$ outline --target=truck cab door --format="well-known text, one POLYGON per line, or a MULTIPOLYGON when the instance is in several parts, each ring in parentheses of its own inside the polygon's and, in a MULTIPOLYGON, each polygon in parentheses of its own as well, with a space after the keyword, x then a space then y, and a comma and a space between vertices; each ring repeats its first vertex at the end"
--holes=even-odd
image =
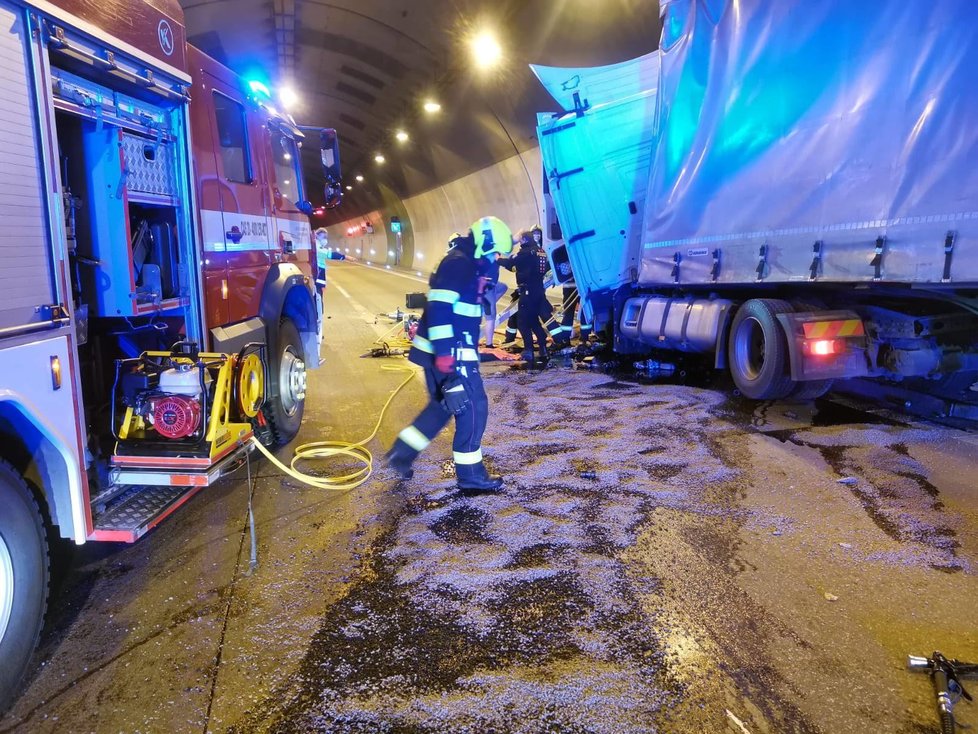
POLYGON ((205 241, 223 241, 226 270, 221 292, 227 303, 229 323, 233 323, 257 315, 263 286, 270 259, 270 239, 269 215, 262 156, 258 155, 262 145, 263 131, 256 112, 240 90, 209 73, 204 72, 205 81, 210 93, 214 139, 214 153, 220 180, 221 210, 219 220, 212 214, 203 224, 205 241))
POLYGON ((303 184, 297 132, 273 121, 267 127, 267 141, 269 152, 269 185, 273 211, 273 226, 270 248, 273 262, 289 262, 297 264, 307 274, 312 273, 315 264, 309 215, 311 207, 305 196, 303 184))

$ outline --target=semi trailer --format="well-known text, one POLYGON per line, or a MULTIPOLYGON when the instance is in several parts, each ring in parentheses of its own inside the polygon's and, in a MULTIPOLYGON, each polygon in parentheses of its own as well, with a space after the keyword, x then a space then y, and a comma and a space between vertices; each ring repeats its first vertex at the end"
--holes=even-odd
POLYGON ((732 0, 662 0, 660 48, 636 60, 599 68, 533 68, 561 109, 538 116, 538 137, 543 159, 547 248, 557 274, 572 271, 585 310, 622 355, 698 353, 730 373, 738 391, 753 399, 812 398, 827 392, 836 380, 864 377, 895 390, 909 385, 938 397, 935 411, 975 419, 978 377, 978 98, 971 92, 978 63, 978 10, 967 0, 913 0, 739 3, 732 0))
POLYGON ((302 128, 276 106, 265 83, 249 82, 186 43, 182 9, 176 0, 117 0, 109 4, 77 0, 0 0, 0 252, 4 261, 0 270, 0 711, 15 693, 40 634, 47 601, 49 540, 133 542, 246 458, 255 436, 268 443, 285 443, 295 436, 304 412, 306 369, 318 368, 323 308, 313 283, 315 260, 299 148, 313 146, 323 163, 327 207, 339 203, 340 170, 334 130, 302 128))

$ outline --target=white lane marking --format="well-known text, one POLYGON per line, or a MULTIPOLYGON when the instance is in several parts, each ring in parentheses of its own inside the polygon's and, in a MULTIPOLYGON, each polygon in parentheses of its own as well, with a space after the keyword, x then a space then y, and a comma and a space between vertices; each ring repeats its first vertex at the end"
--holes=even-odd
POLYGON ((363 263, 356 261, 348 261, 348 264, 352 265, 356 265, 369 268, 374 271, 394 275, 417 282, 427 284, 428 280, 425 278, 421 278, 391 269, 389 270, 385 267, 377 265, 363 263))
POLYGON ((354 311, 368 323, 379 336, 384 336, 390 328, 378 323, 377 317, 356 300, 350 293, 337 283, 336 284, 335 279, 331 282, 330 287, 337 290, 342 296, 348 300, 354 311))

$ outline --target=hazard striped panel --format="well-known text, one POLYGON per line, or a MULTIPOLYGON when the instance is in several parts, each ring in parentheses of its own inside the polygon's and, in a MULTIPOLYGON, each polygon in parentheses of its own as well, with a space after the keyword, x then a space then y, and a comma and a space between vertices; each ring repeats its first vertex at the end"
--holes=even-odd
POLYGON ((825 339, 864 336, 865 332, 862 320, 858 319, 846 319, 827 321, 809 322, 802 324, 805 339, 825 339))

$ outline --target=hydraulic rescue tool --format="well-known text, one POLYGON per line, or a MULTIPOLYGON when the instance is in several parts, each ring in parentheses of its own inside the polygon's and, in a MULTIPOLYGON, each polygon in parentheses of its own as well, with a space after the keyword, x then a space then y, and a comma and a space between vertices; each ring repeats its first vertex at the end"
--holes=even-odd
POLYGON ((928 672, 933 679, 942 734, 955 734, 957 727, 953 713, 953 707, 962 696, 969 702, 973 700, 960 681, 960 676, 978 675, 978 664, 962 662, 958 660, 947 658, 936 650, 931 658, 908 655, 908 668, 913 671, 928 672))

